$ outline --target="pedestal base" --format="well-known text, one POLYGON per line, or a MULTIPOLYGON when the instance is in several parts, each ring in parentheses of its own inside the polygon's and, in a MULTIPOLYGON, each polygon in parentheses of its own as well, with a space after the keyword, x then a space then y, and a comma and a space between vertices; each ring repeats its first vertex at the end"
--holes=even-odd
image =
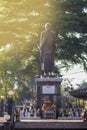
POLYGON ((60 77, 54 77, 50 76, 52 77, 46 77, 36 78, 35 81, 36 79, 37 91, 37 108, 40 108, 40 111, 42 109, 42 105, 45 103, 47 107, 47 109, 50 109, 51 111, 52 107, 51 107, 54 103, 56 106, 56 112, 57 114, 57 110, 61 107, 61 98, 60 87, 62 80, 62 78, 60 77))

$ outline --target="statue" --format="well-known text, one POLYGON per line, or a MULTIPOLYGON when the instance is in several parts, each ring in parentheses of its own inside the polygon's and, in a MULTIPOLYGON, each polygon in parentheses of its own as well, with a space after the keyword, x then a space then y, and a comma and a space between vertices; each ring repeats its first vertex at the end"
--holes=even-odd
POLYGON ((54 65, 54 58, 55 50, 56 36, 54 31, 52 31, 52 28, 50 23, 46 23, 45 26, 45 30, 41 33, 40 42, 40 54, 41 68, 42 72, 47 74, 47 76, 50 72, 50 75, 53 71, 54 65))

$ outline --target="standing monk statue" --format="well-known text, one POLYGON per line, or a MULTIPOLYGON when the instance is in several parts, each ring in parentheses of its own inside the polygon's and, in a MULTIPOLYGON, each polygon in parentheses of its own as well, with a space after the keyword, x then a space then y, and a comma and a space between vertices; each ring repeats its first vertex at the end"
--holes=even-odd
POLYGON ((42 72, 47 74, 47 76, 50 72, 50 75, 53 71, 54 65, 54 58, 55 50, 56 36, 54 31, 52 31, 52 27, 50 23, 46 23, 45 26, 45 30, 41 33, 40 42, 40 54, 41 68, 42 72))

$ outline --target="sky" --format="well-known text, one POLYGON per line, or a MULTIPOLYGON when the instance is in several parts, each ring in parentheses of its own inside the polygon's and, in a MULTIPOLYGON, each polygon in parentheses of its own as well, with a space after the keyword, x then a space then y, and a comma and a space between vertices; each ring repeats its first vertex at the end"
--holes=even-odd
POLYGON ((78 87, 77 84, 81 84, 83 81, 87 82, 87 74, 82 68, 80 65, 76 65, 68 71, 64 71, 62 72, 63 76, 63 79, 68 79, 66 78, 70 79, 72 84, 74 88, 77 88, 78 87))

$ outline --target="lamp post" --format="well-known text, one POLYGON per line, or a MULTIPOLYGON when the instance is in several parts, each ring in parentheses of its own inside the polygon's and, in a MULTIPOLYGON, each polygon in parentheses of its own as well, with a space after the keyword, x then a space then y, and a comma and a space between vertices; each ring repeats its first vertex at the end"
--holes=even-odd
POLYGON ((1 96, 0 99, 1 99, 0 102, 0 117, 3 117, 4 112, 3 111, 4 101, 3 103, 4 96, 1 96))
POLYGON ((13 97, 14 93, 11 89, 8 93, 9 96, 7 101, 8 107, 7 111, 10 116, 11 116, 12 112, 13 99, 13 97))
POLYGON ((7 101, 8 107, 7 108, 7 112, 10 117, 9 122, 10 120, 10 130, 14 130, 14 110, 15 106, 14 108, 14 103, 13 99, 14 91, 10 90, 8 93, 9 96, 7 101))

